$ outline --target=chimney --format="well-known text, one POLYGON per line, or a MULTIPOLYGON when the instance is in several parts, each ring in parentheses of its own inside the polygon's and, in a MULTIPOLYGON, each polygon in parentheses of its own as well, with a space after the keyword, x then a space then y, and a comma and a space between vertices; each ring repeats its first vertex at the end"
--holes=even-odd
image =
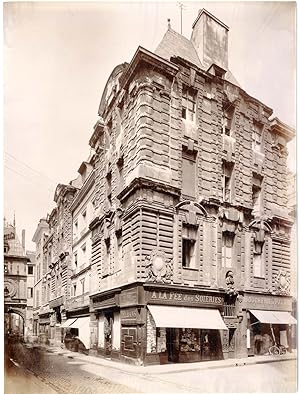
POLYGON ((25 252, 25 231, 23 228, 22 233, 22 247, 24 250, 25 252))
POLYGON ((229 28, 223 23, 205 9, 201 9, 198 14, 198 16, 193 25, 191 40, 202 63, 206 70, 213 64, 215 64, 225 70, 228 71, 228 34, 229 28))

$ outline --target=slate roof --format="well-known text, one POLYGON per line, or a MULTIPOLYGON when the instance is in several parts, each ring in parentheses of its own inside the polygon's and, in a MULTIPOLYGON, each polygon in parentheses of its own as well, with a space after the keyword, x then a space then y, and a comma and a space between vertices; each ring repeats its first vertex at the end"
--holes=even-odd
POLYGON ((6 224, 4 228, 4 239, 5 235, 12 234, 14 234, 14 239, 6 239, 5 238, 4 243, 9 246, 8 252, 4 254, 11 256, 22 256, 22 257, 26 256, 25 252, 19 239, 16 233, 15 227, 9 224, 6 224))
MULTIPOLYGON (((203 70, 205 69, 200 60, 198 56, 195 48, 192 42, 188 39, 182 35, 170 28, 169 27, 158 46, 154 52, 157 55, 169 61, 171 57, 177 56, 187 60, 188 61, 203 70)), ((240 87, 238 82, 233 75, 229 69, 225 75, 225 79, 235 85, 240 87)))
POLYGON ((168 60, 174 56, 178 56, 189 61, 194 64, 198 67, 204 69, 200 61, 196 51, 192 42, 182 35, 173 30, 174 29, 169 28, 156 49, 154 53, 168 60))

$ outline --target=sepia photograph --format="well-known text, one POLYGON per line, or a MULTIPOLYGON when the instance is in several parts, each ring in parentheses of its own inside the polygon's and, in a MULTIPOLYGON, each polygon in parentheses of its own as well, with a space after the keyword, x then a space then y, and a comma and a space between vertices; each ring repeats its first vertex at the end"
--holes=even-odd
POLYGON ((10 1, 3 3, 3 347, 3 386, 5 394, 238 393, 297 393, 297 257, 296 130, 296 2, 276 1, 111 1, 90 2, 10 1))

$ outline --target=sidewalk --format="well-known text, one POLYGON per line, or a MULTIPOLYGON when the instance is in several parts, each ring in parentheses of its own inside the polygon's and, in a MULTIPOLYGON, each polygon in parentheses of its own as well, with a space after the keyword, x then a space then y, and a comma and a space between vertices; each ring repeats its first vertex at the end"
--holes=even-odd
POLYGON ((67 357, 71 359, 74 359, 101 366, 112 368, 123 372, 130 373, 147 375, 150 374, 160 375, 172 373, 192 371, 214 369, 248 365, 278 362, 288 360, 293 360, 297 359, 297 355, 296 351, 292 353, 287 353, 286 355, 274 356, 270 355, 256 356, 238 359, 231 359, 212 361, 207 361, 191 363, 172 364, 141 366, 136 366, 98 357, 70 351, 64 348, 44 345, 39 345, 25 344, 25 346, 32 347, 37 347, 46 351, 67 357))

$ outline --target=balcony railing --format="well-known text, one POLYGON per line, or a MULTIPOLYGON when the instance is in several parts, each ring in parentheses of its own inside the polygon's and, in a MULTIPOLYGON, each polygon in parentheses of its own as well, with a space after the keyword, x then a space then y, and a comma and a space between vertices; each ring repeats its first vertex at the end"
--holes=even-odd
POLYGON ((84 307, 89 306, 90 299, 89 296, 90 293, 88 292, 84 293, 84 294, 72 297, 66 301, 65 306, 66 304, 66 309, 70 310, 83 308, 84 307))
POLYGON ((235 316, 236 316, 236 309, 235 305, 224 305, 224 316, 228 317, 235 316))

